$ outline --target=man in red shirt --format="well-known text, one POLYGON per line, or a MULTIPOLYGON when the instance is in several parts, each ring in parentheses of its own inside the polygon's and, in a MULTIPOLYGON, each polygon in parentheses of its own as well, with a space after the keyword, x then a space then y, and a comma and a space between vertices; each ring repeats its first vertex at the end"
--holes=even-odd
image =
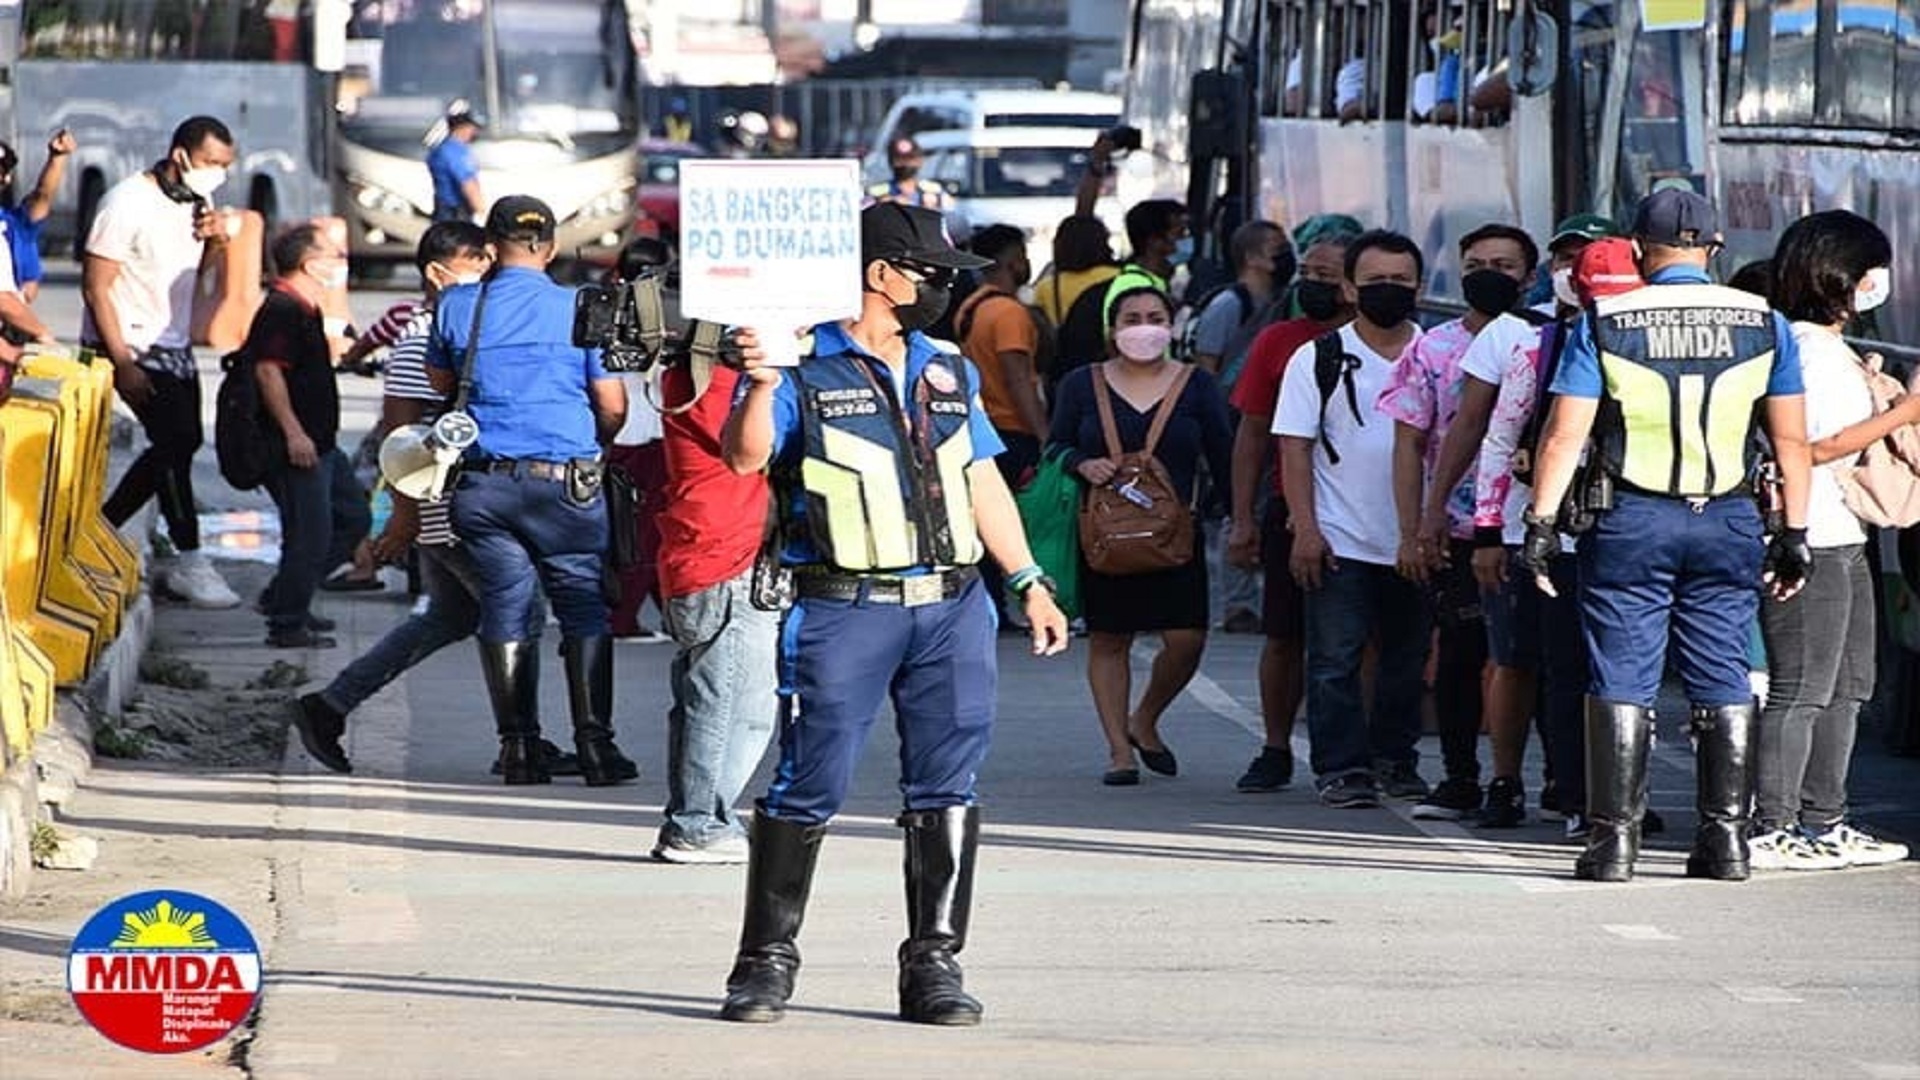
POLYGON ((1259 684, 1265 735, 1263 748, 1236 785, 1241 792, 1264 792, 1282 789, 1291 781, 1294 763, 1289 740, 1304 692, 1304 630, 1301 595, 1288 566, 1292 544, 1279 469, 1273 468, 1275 439, 1270 431, 1287 362, 1300 348, 1351 320, 1355 313, 1342 296, 1346 249, 1356 234, 1342 229, 1323 234, 1304 246, 1294 296, 1304 316, 1269 325, 1253 340, 1230 401, 1240 416, 1233 450, 1231 523, 1226 558, 1237 566, 1264 568, 1262 623, 1266 639, 1260 659, 1259 684), (1262 515, 1256 513, 1262 477, 1272 473, 1271 496, 1262 515))
POLYGON ((777 648, 780 613, 753 606, 750 586, 754 561, 762 542, 769 498, 765 474, 735 475, 720 456, 720 436, 731 409, 739 374, 731 368, 713 365, 711 383, 693 400, 697 388, 688 366, 666 370, 661 385, 667 485, 657 524, 661 540, 657 567, 667 629, 679 650, 670 668, 672 703, 669 715, 668 798, 654 858, 674 863, 745 863, 748 852, 745 829, 733 808, 769 742, 777 712, 777 648), (671 412, 692 399, 691 409, 671 412))

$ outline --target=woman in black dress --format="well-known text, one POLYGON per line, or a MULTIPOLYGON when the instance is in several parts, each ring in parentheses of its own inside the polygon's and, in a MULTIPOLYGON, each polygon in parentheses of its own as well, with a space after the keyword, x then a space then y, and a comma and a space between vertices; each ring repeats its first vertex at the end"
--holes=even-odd
MULTIPOLYGON (((1081 600, 1089 637, 1088 680, 1111 757, 1103 782, 1117 787, 1139 783, 1135 752, 1150 770, 1171 776, 1177 772, 1177 760, 1156 729, 1164 711, 1195 674, 1204 649, 1209 621, 1209 589, 1205 561, 1196 547, 1194 558, 1176 568, 1129 576, 1108 576, 1081 566, 1081 600), (1136 634, 1159 633, 1162 644, 1138 704, 1132 702, 1130 652, 1136 634)), ((1110 308, 1109 362, 1073 370, 1060 384, 1049 440, 1066 451, 1065 463, 1090 485, 1110 483, 1117 465, 1108 453, 1094 393, 1095 370, 1105 372, 1122 450, 1139 450, 1159 409, 1173 409, 1154 454, 1167 471, 1180 497, 1191 507, 1199 464, 1203 456, 1213 476, 1230 476, 1231 429, 1222 394, 1209 372, 1192 370, 1176 401, 1166 398, 1183 366, 1168 357, 1172 318, 1172 301, 1158 289, 1138 288, 1117 296, 1110 308)))

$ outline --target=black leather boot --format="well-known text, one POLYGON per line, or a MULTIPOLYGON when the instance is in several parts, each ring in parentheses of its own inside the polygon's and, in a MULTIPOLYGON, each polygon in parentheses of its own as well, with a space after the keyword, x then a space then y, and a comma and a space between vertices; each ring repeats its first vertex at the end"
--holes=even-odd
POLYGON ((1647 806, 1647 773, 1653 715, 1650 710, 1637 706, 1588 698, 1586 703, 1587 793, 1591 832, 1586 850, 1575 862, 1576 879, 1612 882, 1630 881, 1639 850, 1641 821, 1647 806))
POLYGON ((538 656, 534 643, 526 640, 495 643, 481 642, 479 646, 482 667, 500 740, 499 764, 501 777, 507 785, 542 784, 551 780, 545 756, 541 753, 538 720, 538 656))
POLYGON ((796 941, 804 918, 819 849, 827 827, 801 825, 776 819, 756 810, 751 827, 746 903, 738 954, 726 984, 727 994, 720 1012, 721 1019, 751 1023, 769 1023, 782 1019, 801 961, 796 941))
POLYGON ((971 805, 907 812, 898 821, 906 829, 904 870, 910 934, 899 948, 899 994, 901 1019, 936 1025, 973 1025, 981 1022, 982 1004, 963 990, 963 972, 955 957, 964 947, 970 912, 979 827, 979 809, 971 805))
POLYGON ((580 774, 588 786, 609 786, 633 780, 639 776, 638 766, 621 752, 613 740, 612 714, 613 706, 612 637, 564 638, 560 647, 566 679, 580 774))
POLYGON ((1746 838, 1752 782, 1752 741, 1756 714, 1752 702, 1715 708, 1695 708, 1692 712, 1692 730, 1696 740, 1696 803, 1698 819, 1694 844, 1685 868, 1689 877, 1736 881, 1746 880, 1750 874, 1749 850, 1746 838))

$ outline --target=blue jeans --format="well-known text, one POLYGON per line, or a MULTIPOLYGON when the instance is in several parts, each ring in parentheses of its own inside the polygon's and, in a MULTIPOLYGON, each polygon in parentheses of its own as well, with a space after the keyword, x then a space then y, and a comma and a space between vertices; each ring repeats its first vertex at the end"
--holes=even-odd
POLYGON ((583 505, 572 502, 563 481, 473 470, 461 473, 453 493, 452 518, 455 531, 470 551, 479 584, 480 609, 478 637, 489 644, 534 638, 536 584, 543 587, 565 638, 595 638, 609 635, 609 609, 603 577, 609 538, 605 499, 600 493, 583 505))
MULTIPOLYGON (((428 601, 427 610, 393 627, 381 640, 342 670, 320 694, 322 700, 340 714, 347 714, 395 679, 442 648, 471 636, 477 629, 479 584, 470 555, 461 545, 423 545, 417 548, 422 582, 428 601)), ((537 608, 529 615, 536 634, 543 621, 537 608)))
POLYGON ((277 572, 263 593, 262 604, 270 634, 288 634, 305 630, 314 594, 327 571, 351 558, 355 547, 366 537, 372 520, 367 494, 355 478, 349 458, 337 448, 320 455, 312 469, 283 464, 268 477, 266 485, 281 517, 281 551, 277 572))
POLYGON ((1429 641, 1429 607, 1419 587, 1399 576, 1393 567, 1342 559, 1337 570, 1324 573, 1322 587, 1304 593, 1306 636, 1306 699, 1313 771, 1322 782, 1351 773, 1365 773, 1374 761, 1416 765, 1421 724, 1422 679, 1429 641), (1362 659, 1370 640, 1379 647, 1372 709, 1364 707, 1361 684, 1362 659))
POLYGON ((750 572, 693 594, 668 598, 664 614, 666 626, 679 649, 669 669, 673 701, 669 715, 668 794, 660 842, 702 846, 745 832, 734 806, 768 745, 777 713, 779 613, 761 610, 750 603, 750 572))
POLYGON ((783 704, 779 767, 760 808, 775 818, 801 825, 826 824, 843 804, 855 767, 882 701, 891 695, 900 741, 900 790, 907 810, 936 809, 973 804, 976 774, 989 749, 995 710, 997 678, 994 611, 983 586, 976 580, 955 598, 914 608, 869 602, 803 598, 789 611, 781 630, 783 704))

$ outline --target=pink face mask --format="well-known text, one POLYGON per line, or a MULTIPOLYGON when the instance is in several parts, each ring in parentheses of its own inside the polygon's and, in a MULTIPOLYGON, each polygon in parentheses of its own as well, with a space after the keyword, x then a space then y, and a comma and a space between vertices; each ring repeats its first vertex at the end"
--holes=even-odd
POLYGON ((1164 325, 1146 324, 1137 324, 1117 330, 1114 336, 1115 346, 1124 358, 1137 362, 1152 362, 1164 357, 1172 338, 1171 328, 1164 325))

